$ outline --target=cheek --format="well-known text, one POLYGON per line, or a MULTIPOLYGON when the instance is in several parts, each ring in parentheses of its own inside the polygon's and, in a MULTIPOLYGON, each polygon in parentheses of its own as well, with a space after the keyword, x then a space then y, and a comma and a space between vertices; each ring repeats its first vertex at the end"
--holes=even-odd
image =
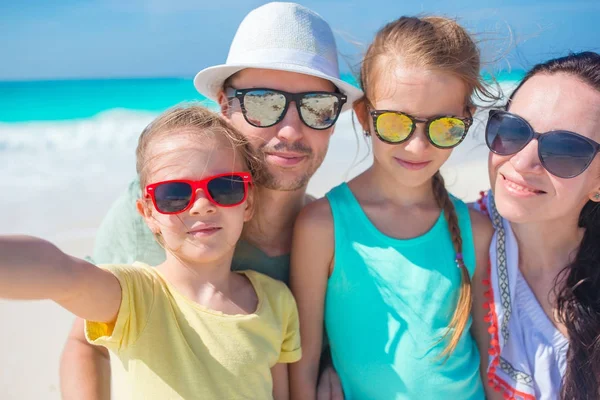
POLYGON ((439 149, 433 146, 432 145, 433 150, 432 152, 432 156, 438 166, 438 168, 446 162, 451 155, 453 151, 453 149, 439 149))
POLYGON ((187 231, 184 222, 176 215, 166 215, 157 213, 154 215, 154 219, 158 226, 163 236, 167 236, 173 237, 178 236, 183 234, 187 231))
POLYGON ((488 169, 490 185, 493 190, 498 176, 498 171, 501 165, 508 161, 510 157, 500 156, 495 154, 490 151, 488 159, 488 169))
POLYGON ((589 198, 589 195, 593 190, 598 181, 591 178, 594 176, 587 172, 571 179, 567 179, 557 178, 549 174, 550 180, 560 204, 563 204, 571 207, 585 204, 589 198))
POLYGON ((246 203, 235 207, 222 210, 222 216, 223 222, 228 228, 228 235, 231 241, 236 242, 241 235, 244 224, 248 218, 252 214, 247 210, 246 203))
POLYGON ((306 138, 309 145, 316 153, 321 154, 326 152, 328 148, 331 137, 333 133, 333 128, 321 131, 308 132, 303 136, 306 138))
POLYGON ((392 155, 401 145, 394 145, 388 144, 380 140, 375 134, 371 134, 371 144, 374 157, 385 155, 392 155))
POLYGON ((269 142, 272 138, 276 136, 276 127, 264 128, 258 128, 253 126, 249 124, 244 121, 244 127, 238 128, 244 135, 248 140, 251 146, 255 149, 259 149, 269 142))

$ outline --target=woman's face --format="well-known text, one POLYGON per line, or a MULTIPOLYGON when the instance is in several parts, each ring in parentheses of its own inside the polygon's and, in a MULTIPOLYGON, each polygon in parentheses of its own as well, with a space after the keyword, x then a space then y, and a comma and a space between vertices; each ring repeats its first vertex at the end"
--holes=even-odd
MULTIPOLYGON (((589 200, 599 201, 594 196, 600 192, 600 157, 596 157, 585 171, 576 177, 568 179, 556 177, 548 172, 541 164, 538 155, 538 140, 532 140, 517 154, 502 156, 490 152, 489 161, 490 180, 497 208, 501 215, 512 222, 522 223, 577 219, 584 204, 589 200)), ((508 111, 527 120, 536 132, 544 133, 554 130, 568 130, 585 136, 597 142, 600 142, 600 92, 572 75, 558 73, 552 75, 538 74, 528 80, 515 95, 508 111)))

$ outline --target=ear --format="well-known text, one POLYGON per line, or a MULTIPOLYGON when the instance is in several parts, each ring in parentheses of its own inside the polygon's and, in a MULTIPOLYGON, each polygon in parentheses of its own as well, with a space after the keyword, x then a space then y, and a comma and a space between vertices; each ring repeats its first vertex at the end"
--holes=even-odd
POLYGON ((589 193, 589 198, 591 201, 599 203, 600 201, 600 186, 593 191, 589 193))
POLYGON ((160 228, 155 220, 152 215, 152 208, 148 206, 147 200, 143 199, 138 199, 136 202, 136 210, 142 217, 151 231, 155 234, 160 234, 160 228))
POLYGON ((361 99, 356 101, 353 105, 353 109, 362 128, 363 132, 367 132, 370 134, 371 129, 370 128, 370 115, 366 103, 365 99, 361 99))
POLYGON ((221 115, 227 118, 228 119, 230 115, 231 109, 230 99, 228 99, 223 89, 221 89, 218 94, 217 97, 217 101, 219 105, 221 113, 221 115))
POLYGON ((255 209, 255 189, 253 185, 249 185, 248 188, 248 195, 246 199, 245 205, 244 216, 244 222, 247 222, 253 217, 255 209))

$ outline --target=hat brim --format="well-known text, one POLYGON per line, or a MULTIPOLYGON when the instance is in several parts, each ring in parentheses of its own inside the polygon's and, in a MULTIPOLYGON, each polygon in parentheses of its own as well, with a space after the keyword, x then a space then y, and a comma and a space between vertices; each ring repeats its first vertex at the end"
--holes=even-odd
POLYGON ((199 93, 212 100, 217 101, 218 92, 222 89, 224 81, 234 74, 246 68, 257 68, 284 71, 298 73, 317 77, 331 81, 348 99, 342 108, 342 112, 351 109, 354 101, 362 97, 363 93, 360 89, 338 78, 332 77, 317 70, 299 65, 279 63, 263 63, 259 64, 244 64, 220 65, 207 68, 197 73, 194 79, 194 86, 199 93))

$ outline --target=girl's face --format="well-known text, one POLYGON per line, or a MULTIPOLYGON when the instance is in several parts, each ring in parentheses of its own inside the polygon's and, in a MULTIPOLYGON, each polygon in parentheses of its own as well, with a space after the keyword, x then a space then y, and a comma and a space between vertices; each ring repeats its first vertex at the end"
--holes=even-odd
MULTIPOLYGON (((195 263, 217 261, 232 253, 241 234, 244 222, 250 219, 252 214, 252 197, 250 192, 246 201, 240 205, 226 208, 218 206, 208 200, 203 190, 198 189, 194 203, 189 209, 179 214, 167 215, 159 213, 149 199, 138 200, 138 208, 152 231, 159 234, 165 247, 183 261, 189 261, 195 263)), ((200 180, 219 174, 245 171, 246 169, 240 157, 226 140, 207 137, 199 137, 195 133, 188 135, 176 134, 167 136, 152 145, 149 153, 150 167, 148 171, 148 184, 170 180, 200 180)))
MULTIPOLYGON (((501 156, 490 152, 489 161, 490 180, 499 213, 512 222, 521 223, 547 221, 567 218, 576 222, 583 205, 589 200, 595 200, 594 195, 600 192, 600 161, 598 155, 583 173, 571 179, 559 178, 549 173, 542 165, 538 156, 538 140, 532 140, 519 152, 513 155, 501 156)), ((538 74, 527 81, 514 96, 509 111, 527 120, 535 131, 543 133, 554 130, 568 130, 582 135, 596 141, 600 141, 600 92, 575 77, 565 74, 556 74, 550 75, 538 74)))
MULTIPOLYGON (((438 116, 449 116, 468 117, 464 98, 467 97, 466 87, 461 79, 447 72, 433 71, 400 66, 394 70, 380 75, 376 90, 381 93, 375 93, 370 100, 374 110, 386 110, 403 112, 421 120, 425 120, 438 116)), ((408 140, 399 144, 388 144, 379 139, 375 133, 372 117, 369 112, 373 110, 357 107, 356 112, 362 126, 371 133, 373 151, 375 162, 396 179, 404 187, 417 187, 428 183, 429 181, 451 154, 451 149, 441 149, 434 146, 428 140, 424 123, 417 123, 415 131, 408 140)))

